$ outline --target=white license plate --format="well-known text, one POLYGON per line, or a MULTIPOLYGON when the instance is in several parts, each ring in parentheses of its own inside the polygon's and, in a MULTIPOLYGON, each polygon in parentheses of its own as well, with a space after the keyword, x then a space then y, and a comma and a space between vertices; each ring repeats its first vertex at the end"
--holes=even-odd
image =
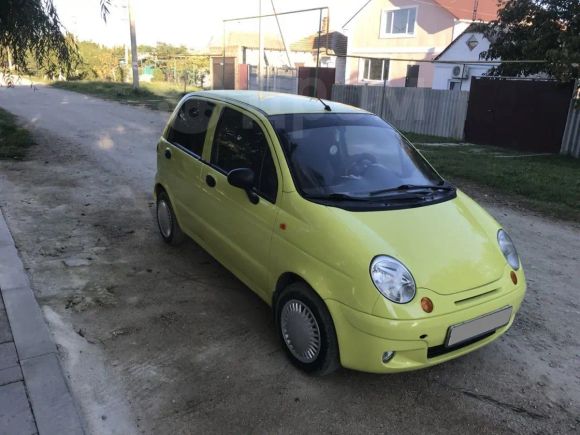
POLYGON ((511 317, 512 307, 506 307, 497 311, 463 323, 451 326, 448 331, 447 338, 445 344, 446 347, 452 347, 495 330, 507 324, 511 317))

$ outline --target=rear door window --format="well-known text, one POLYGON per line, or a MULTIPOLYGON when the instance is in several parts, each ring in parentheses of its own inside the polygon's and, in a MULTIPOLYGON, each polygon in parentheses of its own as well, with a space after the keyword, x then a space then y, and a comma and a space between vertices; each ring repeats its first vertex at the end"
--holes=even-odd
POLYGON ((207 101, 196 99, 189 99, 183 103, 167 133, 167 140, 173 144, 183 148, 198 157, 202 155, 204 143, 209 122, 216 104, 207 101))
POLYGON ((271 202, 275 202, 277 191, 277 175, 267 139, 262 129, 254 120, 238 111, 230 108, 225 108, 222 113, 215 132, 212 149, 211 164, 218 169, 227 174, 233 169, 242 168, 251 168, 255 175, 255 183, 254 187, 257 193, 271 202))

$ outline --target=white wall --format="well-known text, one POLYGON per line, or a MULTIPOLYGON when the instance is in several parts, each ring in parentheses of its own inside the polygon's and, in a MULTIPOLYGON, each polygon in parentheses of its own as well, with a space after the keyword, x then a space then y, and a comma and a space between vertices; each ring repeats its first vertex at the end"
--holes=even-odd
POLYGON ((343 84, 345 83, 346 73, 347 61, 346 57, 339 57, 335 58, 335 69, 336 67, 335 76, 335 83, 339 84, 343 84))
MULTIPOLYGON (((456 79, 452 75, 452 70, 455 64, 435 64, 432 89, 450 89, 449 83, 452 79, 456 79)), ((468 72, 468 77, 462 80, 460 86, 461 86, 459 90, 468 91, 470 90, 471 78, 484 75, 491 67, 487 65, 466 65, 468 72)), ((457 65, 461 67, 463 65, 459 63, 457 65)))
POLYGON ((453 27, 453 31, 452 40, 454 40, 459 36, 468 28, 471 23, 471 21, 463 20, 455 20, 454 26, 453 27))
POLYGON ((450 89, 450 81, 455 80, 452 74, 453 67, 456 66, 464 67, 468 70, 467 77, 461 80, 461 90, 469 90, 472 77, 482 76, 497 63, 493 64, 468 64, 472 62, 480 61, 480 54, 488 49, 490 44, 482 33, 465 33, 458 37, 442 55, 436 60, 455 63, 441 63, 435 62, 434 76, 432 89, 450 89), (472 50, 470 50, 467 43, 473 36, 479 44, 472 50))

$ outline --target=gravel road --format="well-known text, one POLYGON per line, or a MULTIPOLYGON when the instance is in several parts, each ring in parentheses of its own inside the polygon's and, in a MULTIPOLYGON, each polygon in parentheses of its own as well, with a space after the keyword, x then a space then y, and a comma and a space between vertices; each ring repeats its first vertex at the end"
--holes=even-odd
POLYGON ((545 219, 504 201, 467 188, 507 229, 518 246, 528 278, 529 292, 511 330, 500 340, 461 359, 418 372, 381 376, 342 370, 326 378, 310 378, 295 370, 287 361, 276 340, 268 307, 192 241, 178 248, 167 247, 157 235, 153 219, 152 186, 155 167, 155 143, 169 114, 122 105, 51 88, 0 88, 0 106, 14 113, 33 131, 38 144, 25 162, 0 162, 0 202, 33 283, 33 287, 60 350, 64 368, 85 417, 89 434, 174 433, 412 433, 447 434, 578 433, 580 427, 580 227, 576 224, 545 219))

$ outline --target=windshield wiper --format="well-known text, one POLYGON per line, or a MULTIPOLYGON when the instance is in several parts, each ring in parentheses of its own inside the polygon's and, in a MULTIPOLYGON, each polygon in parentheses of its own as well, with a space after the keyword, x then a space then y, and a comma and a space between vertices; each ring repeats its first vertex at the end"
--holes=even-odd
POLYGON ((427 190, 425 189, 434 190, 439 190, 450 191, 454 190, 454 187, 446 185, 420 185, 404 184, 394 188, 381 189, 369 192, 369 196, 373 196, 386 193, 416 190, 427 190))
POLYGON ((308 199, 323 200, 346 201, 368 201, 368 197, 352 196, 346 193, 331 193, 326 195, 311 195, 305 194, 304 197, 308 199))

